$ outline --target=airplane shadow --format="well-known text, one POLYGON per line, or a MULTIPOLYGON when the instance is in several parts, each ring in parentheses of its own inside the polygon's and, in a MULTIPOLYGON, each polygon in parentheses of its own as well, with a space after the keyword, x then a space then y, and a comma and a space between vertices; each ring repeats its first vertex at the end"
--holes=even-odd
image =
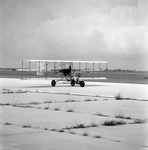
MULTIPOLYGON (((35 86, 26 86, 22 88, 57 88, 66 87, 70 87, 77 88, 81 86, 78 85, 73 86, 69 85, 57 85, 54 87, 53 87, 50 85, 40 85, 42 86, 37 85, 35 86)), ((86 87, 96 87, 99 86, 97 87, 103 86, 107 86, 105 85, 85 85, 84 89, 86 87)))

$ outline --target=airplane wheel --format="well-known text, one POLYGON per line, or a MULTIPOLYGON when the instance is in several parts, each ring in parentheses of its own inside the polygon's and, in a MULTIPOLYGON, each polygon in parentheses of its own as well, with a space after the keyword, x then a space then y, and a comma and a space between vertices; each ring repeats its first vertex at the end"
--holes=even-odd
POLYGON ((85 82, 84 81, 80 81, 80 86, 83 87, 85 86, 85 82))
POLYGON ((54 80, 52 80, 51 83, 52 86, 55 86, 56 85, 56 81, 54 80))
POLYGON ((71 86, 75 86, 75 81, 73 80, 71 80, 71 86))

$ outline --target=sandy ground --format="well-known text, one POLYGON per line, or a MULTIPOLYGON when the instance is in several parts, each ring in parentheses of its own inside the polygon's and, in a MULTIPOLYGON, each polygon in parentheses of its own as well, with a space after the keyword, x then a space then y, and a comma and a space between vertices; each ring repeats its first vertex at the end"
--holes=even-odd
POLYGON ((0 149, 6 149, 10 150, 17 149, 25 150, 27 149, 31 150, 35 149, 64 150, 72 150, 79 149, 83 150, 96 149, 106 150, 110 149, 113 150, 117 149, 141 150, 148 149, 148 125, 147 121, 148 117, 148 85, 144 84, 130 84, 114 83, 92 82, 86 82, 86 86, 83 88, 77 85, 73 88, 68 84, 58 84, 54 87, 51 87, 50 80, 30 80, 8 79, 0 79, 0 124, 0 149), (119 93, 126 99, 116 100, 115 97, 119 93), (111 125, 112 122, 115 126, 111 125))

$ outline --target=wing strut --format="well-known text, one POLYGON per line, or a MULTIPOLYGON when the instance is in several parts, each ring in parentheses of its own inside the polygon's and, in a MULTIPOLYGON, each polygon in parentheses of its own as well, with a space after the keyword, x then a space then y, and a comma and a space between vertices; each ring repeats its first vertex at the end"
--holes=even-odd
POLYGON ((85 70, 86 68, 85 75, 85 79, 87 76, 87 62, 86 65, 85 70))
POLYGON ((94 62, 93 64, 93 80, 94 78, 94 62))
POLYGON ((100 62, 99 64, 99 78, 100 76, 100 62))
POLYGON ((47 67, 48 63, 46 61, 46 81, 47 79, 47 67))
POLYGON ((22 80, 23 78, 24 73, 23 70, 23 65, 24 61, 22 61, 22 80))
POLYGON ((107 75, 108 67, 108 63, 106 63, 106 77, 107 79, 107 75))
POLYGON ((54 79, 55 77, 55 61, 54 63, 54 79))
POLYGON ((79 64, 79 72, 80 74, 81 63, 80 61, 79 64))
POLYGON ((29 81, 30 79, 30 72, 31 62, 29 60, 29 81))

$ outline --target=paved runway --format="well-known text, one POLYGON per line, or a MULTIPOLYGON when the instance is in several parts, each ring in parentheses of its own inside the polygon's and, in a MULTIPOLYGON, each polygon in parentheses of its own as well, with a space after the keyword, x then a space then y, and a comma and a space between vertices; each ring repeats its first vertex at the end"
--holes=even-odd
POLYGON ((0 149, 10 149, 33 150, 48 149, 53 150, 58 149, 65 150, 88 150, 92 149, 115 150, 123 150, 127 149, 134 150, 146 150, 148 146, 147 140, 148 136, 147 115, 148 106, 147 101, 142 101, 143 99, 148 100, 148 85, 136 84, 111 83, 95 82, 86 82, 86 86, 82 88, 78 85, 73 87, 69 84, 57 84, 54 88, 50 84, 51 80, 25 80, 0 78, 0 93, 7 92, 4 94, 0 94, 0 140, 0 149), (115 98, 105 98, 108 97, 115 97, 120 92, 124 97, 128 97, 132 100, 115 100, 115 98), (93 98, 85 96, 70 96, 75 93, 81 95, 100 95, 103 97, 97 97, 93 98), (119 122, 125 124, 104 126, 105 122, 119 122), (20 91, 20 93, 15 93, 10 91, 20 91), (27 90, 36 92, 22 92, 27 90), (138 98, 137 101, 131 98, 138 98))
POLYGON ((52 81, 50 80, 27 80, 13 79, 1 78, 0 81, 1 89, 20 89, 20 88, 32 90, 32 89, 47 92, 47 91, 54 92, 72 93, 89 94, 102 95, 106 96, 110 96, 114 97, 115 96, 119 93, 124 97, 133 98, 137 98, 143 100, 143 99, 148 100, 148 85, 146 84, 135 84, 117 83, 113 83, 95 82, 85 82, 86 86, 83 88, 78 85, 77 85, 73 87, 72 88, 70 84, 66 84, 56 83, 58 84, 54 87, 52 87, 50 83, 52 81))

